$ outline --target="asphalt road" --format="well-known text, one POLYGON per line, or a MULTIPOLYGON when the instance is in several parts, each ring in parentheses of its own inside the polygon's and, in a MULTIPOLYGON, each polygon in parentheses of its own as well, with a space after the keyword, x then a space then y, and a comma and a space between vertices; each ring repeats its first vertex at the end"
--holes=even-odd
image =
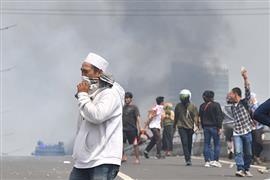
MULTIPOLYGON (((250 170, 254 174, 254 178, 239 178, 234 176, 235 170, 235 166, 231 167, 231 162, 226 164, 222 163, 223 167, 221 168, 207 168, 203 167, 204 162, 201 157, 193 157, 193 165, 190 167, 186 167, 184 162, 183 157, 168 157, 165 159, 156 159, 152 158, 148 159, 141 157, 141 164, 137 165, 133 164, 132 157, 129 157, 128 161, 122 164, 117 180, 147 180, 149 179, 158 180, 212 180, 245 179, 262 180, 270 178, 270 174, 260 174, 255 167, 250 170)), ((67 180, 72 167, 72 158, 69 156, 64 156, 60 157, 1 157, 1 167, 0 172, 1 176, 0 180, 67 180)))
MULTIPOLYGON (((132 158, 121 166, 121 172, 127 175, 133 179, 142 180, 154 179, 155 180, 227 180, 240 179, 234 175, 236 170, 235 164, 232 168, 233 161, 229 162, 225 161, 222 163, 223 167, 221 168, 205 168, 203 159, 200 157, 193 157, 193 165, 190 167, 185 166, 185 163, 183 157, 168 157, 165 159, 155 159, 153 158, 149 159, 141 158, 141 165, 136 165, 132 163, 132 158)), ((261 180, 265 179, 270 178, 270 174, 260 174, 256 168, 251 168, 251 172, 255 176, 251 178, 249 177, 244 177, 244 179, 261 180)))

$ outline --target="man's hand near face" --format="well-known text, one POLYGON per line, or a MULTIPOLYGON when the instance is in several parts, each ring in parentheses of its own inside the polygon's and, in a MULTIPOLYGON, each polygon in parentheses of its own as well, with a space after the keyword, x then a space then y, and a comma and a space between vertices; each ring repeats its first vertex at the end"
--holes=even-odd
POLYGON ((77 91, 78 93, 83 92, 84 92, 88 93, 89 91, 89 83, 85 81, 82 82, 77 85, 77 91))

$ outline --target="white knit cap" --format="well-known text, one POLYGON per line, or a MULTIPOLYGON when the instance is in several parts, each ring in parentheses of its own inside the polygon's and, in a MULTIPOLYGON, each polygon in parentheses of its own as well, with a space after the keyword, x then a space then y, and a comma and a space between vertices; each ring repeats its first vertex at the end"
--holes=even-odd
POLYGON ((106 70, 109 64, 104 58, 94 53, 89 53, 85 60, 83 61, 90 64, 96 67, 104 72, 106 72, 106 70))

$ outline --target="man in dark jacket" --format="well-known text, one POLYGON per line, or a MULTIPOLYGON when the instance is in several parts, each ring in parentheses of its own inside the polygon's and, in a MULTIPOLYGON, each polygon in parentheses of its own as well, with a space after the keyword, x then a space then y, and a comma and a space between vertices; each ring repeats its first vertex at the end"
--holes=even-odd
POLYGON ((221 149, 220 140, 220 135, 222 126, 223 116, 220 104, 216 102, 214 102, 214 92, 212 91, 205 91, 203 94, 203 98, 205 102, 200 106, 199 115, 200 115, 201 123, 204 133, 204 149, 205 167, 222 167, 219 161, 220 147, 221 149), (214 153, 212 153, 211 142, 212 137, 213 138, 214 144, 214 153))
POLYGON ((270 99, 269 99, 266 101, 257 108, 254 114, 254 119, 261 123, 262 124, 266 125, 266 126, 270 127, 270 99))
MULTIPOLYGON (((254 113, 254 119, 262 124, 266 125, 266 126, 270 127, 270 99, 269 99, 266 101, 258 107, 254 113)), ((269 173, 270 171, 270 167, 266 167, 268 168, 264 170, 262 169, 258 169, 259 172, 264 173, 269 173)))

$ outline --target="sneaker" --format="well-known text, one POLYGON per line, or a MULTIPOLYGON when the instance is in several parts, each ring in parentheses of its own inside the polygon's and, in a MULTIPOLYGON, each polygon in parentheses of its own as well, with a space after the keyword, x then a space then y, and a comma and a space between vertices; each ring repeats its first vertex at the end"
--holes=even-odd
POLYGON ((246 178, 247 177, 253 177, 253 176, 250 171, 245 171, 246 178))
POLYGON ((147 151, 144 151, 143 153, 145 158, 148 159, 149 159, 149 156, 147 151))
POLYGON ((155 159, 161 159, 163 157, 159 154, 158 153, 155 157, 155 159))
POLYGON ((191 161, 187 161, 186 164, 186 166, 192 166, 192 165, 191 161))
POLYGON ((246 175, 244 171, 242 170, 238 170, 240 171, 236 171, 235 175, 239 177, 245 177, 246 175))
POLYGON ((211 168, 210 162, 206 162, 204 166, 205 167, 209 168, 210 166, 211 168))
POLYGON ((212 161, 211 160, 210 165, 214 167, 221 168, 222 166, 220 162, 218 161, 212 161))

